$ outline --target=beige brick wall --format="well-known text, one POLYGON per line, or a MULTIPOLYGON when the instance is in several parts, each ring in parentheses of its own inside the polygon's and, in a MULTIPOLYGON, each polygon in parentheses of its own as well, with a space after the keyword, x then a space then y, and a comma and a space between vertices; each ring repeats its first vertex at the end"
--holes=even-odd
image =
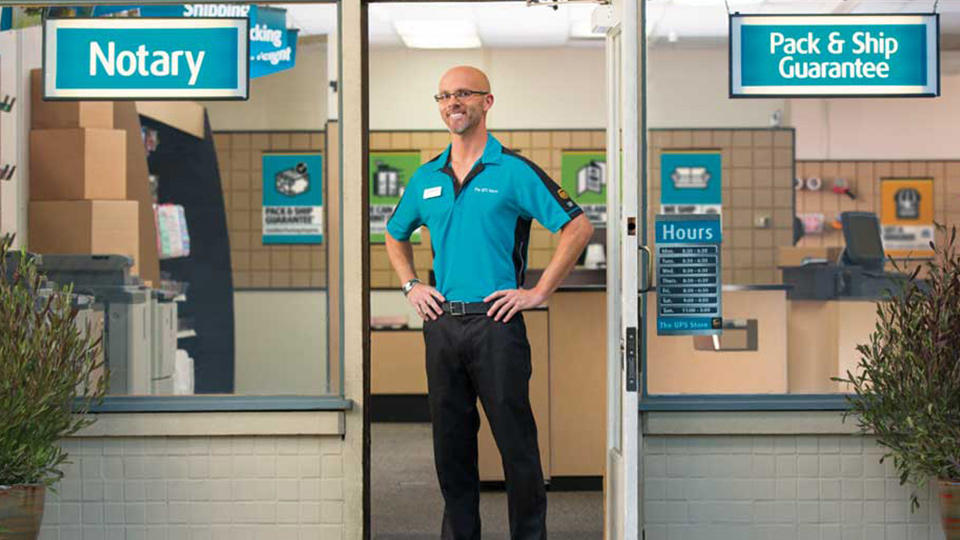
POLYGON ((776 248, 793 244, 793 190, 795 137, 793 129, 692 129, 658 130, 649 132, 649 202, 651 209, 648 219, 652 231, 653 215, 659 211, 660 153, 665 150, 716 149, 722 152, 722 187, 723 221, 722 268, 724 284, 772 284, 781 282, 780 272, 776 268, 776 248), (767 228, 756 228, 755 219, 769 216, 771 223, 767 228))
MULTIPOLYGON (((875 212, 881 218, 881 194, 880 183, 882 178, 932 178, 934 183, 934 220, 947 226, 960 225, 960 161, 849 161, 797 160, 797 176, 801 178, 818 177, 824 182, 820 191, 800 190, 796 192, 797 213, 823 213, 828 220, 835 218, 843 211, 860 211, 875 212), (856 199, 832 192, 832 186, 838 178, 844 179, 856 195, 856 199)), ((844 246, 842 231, 826 227, 823 233, 805 236, 800 242, 800 246, 844 246)))
MULTIPOLYGON (((214 137, 226 209, 234 288, 326 288, 326 242, 319 245, 262 245, 262 156, 264 152, 279 151, 311 151, 325 154, 325 133, 321 131, 314 132, 294 131, 275 131, 271 132, 215 132, 214 137)), ((328 235, 331 226, 325 223, 328 235)))
POLYGON ((56 486, 58 493, 48 492, 41 535, 42 540, 95 539, 254 539, 287 540, 344 539, 344 443, 339 435, 327 436, 126 437, 69 439, 64 443, 72 462, 64 468, 65 476, 56 486))
POLYGON ((729 436, 684 436, 648 436, 644 437, 643 504, 647 540, 687 539, 692 540, 742 540, 747 539, 804 540, 943 540, 935 485, 920 491, 921 506, 918 512, 910 514, 909 488, 900 486, 891 459, 879 464, 883 450, 872 437, 807 435, 729 436))

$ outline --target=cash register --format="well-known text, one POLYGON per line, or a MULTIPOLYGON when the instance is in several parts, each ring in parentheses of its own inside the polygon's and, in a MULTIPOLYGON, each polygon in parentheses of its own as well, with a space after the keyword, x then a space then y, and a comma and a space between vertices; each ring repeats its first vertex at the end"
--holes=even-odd
POLYGON ((841 218, 845 247, 837 261, 810 260, 799 266, 781 266, 784 284, 791 285, 787 298, 801 300, 825 300, 843 298, 879 299, 889 292, 896 291, 900 282, 909 277, 903 274, 884 272, 885 260, 879 222, 875 214, 867 212, 843 212, 841 218))

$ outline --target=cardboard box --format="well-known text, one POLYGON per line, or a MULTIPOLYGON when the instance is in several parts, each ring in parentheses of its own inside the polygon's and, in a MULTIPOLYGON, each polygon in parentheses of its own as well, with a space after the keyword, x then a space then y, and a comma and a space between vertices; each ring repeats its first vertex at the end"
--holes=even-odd
POLYGON ((205 139, 205 107, 194 102, 184 101, 137 101, 136 106, 137 112, 142 115, 168 125, 200 139, 205 139))
POLYGON ((83 200, 79 201, 34 201, 29 203, 28 224, 28 250, 38 253, 77 254, 118 254, 134 258, 132 273, 138 274, 137 258, 139 254, 138 201, 83 200))
POLYGON ((121 200, 126 199, 126 134, 123 130, 103 129, 79 129, 32 130, 30 134, 30 199, 37 200, 121 200))
POLYGON ((112 101, 45 101, 43 97, 42 70, 36 69, 31 71, 31 128, 36 129, 69 128, 95 128, 110 129, 114 127, 113 111, 114 105, 112 101))
POLYGON ((843 249, 842 247, 808 247, 782 246, 778 248, 778 255, 777 266, 799 266, 803 264, 803 260, 807 258, 825 259, 829 262, 836 263, 843 249))

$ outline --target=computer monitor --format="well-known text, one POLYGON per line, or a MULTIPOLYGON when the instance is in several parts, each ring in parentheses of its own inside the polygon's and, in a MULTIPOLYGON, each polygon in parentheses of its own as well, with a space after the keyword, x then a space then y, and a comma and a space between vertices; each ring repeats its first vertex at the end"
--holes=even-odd
POLYGON ((878 217, 873 213, 867 212, 843 212, 840 217, 846 246, 840 263, 846 266, 858 266, 868 270, 882 272, 884 265, 884 254, 878 217))

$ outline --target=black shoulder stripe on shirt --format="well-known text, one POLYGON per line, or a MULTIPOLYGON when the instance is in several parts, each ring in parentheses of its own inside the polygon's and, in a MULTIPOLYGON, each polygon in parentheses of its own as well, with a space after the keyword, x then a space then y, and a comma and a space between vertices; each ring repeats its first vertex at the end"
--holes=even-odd
POLYGON ((559 184, 552 180, 537 164, 512 150, 504 147, 501 152, 520 160, 530 167, 535 173, 561 207, 572 217, 582 213, 582 209, 572 200, 567 192, 561 188, 559 184))

